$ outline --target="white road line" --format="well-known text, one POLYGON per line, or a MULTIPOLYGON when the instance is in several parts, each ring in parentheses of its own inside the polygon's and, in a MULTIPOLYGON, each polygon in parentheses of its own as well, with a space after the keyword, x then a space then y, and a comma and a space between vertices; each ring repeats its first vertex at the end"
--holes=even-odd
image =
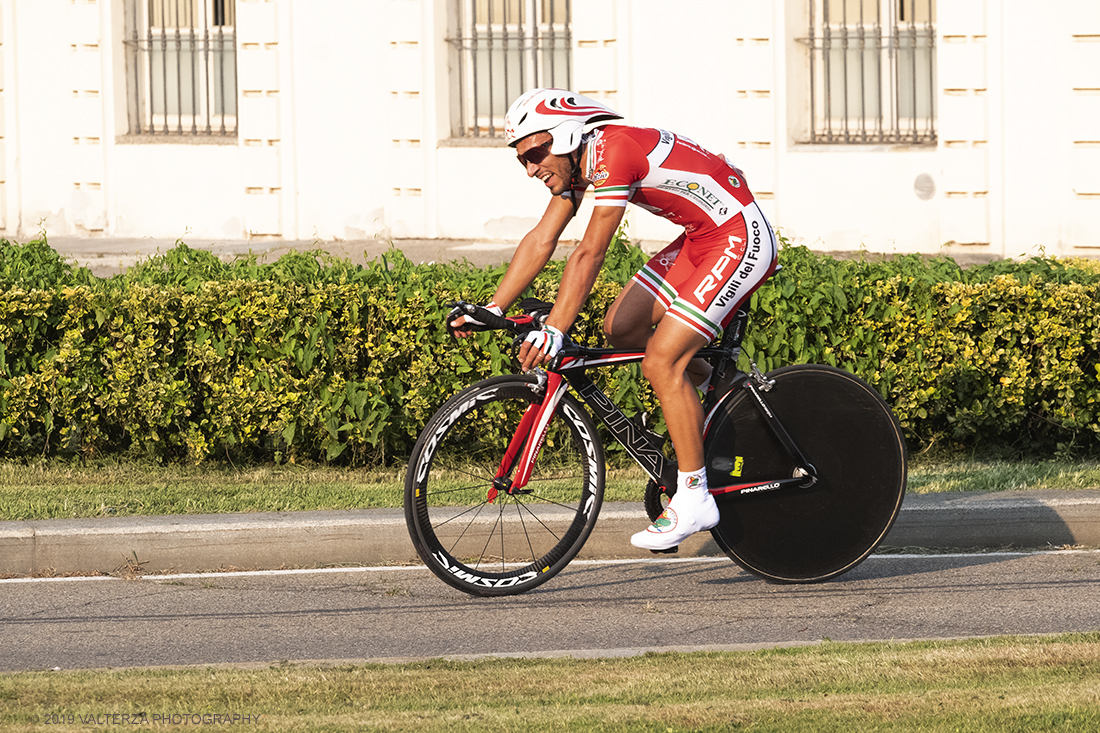
MULTIPOLYGON (((400 571, 427 571, 427 567, 423 565, 393 566, 332 567, 328 568, 214 572, 138 576, 133 578, 110 576, 88 576, 0 579, 0 584, 103 581, 130 581, 141 580, 154 582, 180 580, 239 577, 262 577, 296 575, 354 573, 378 573, 400 571)), ((1086 549, 1063 550, 1005 551, 982 553, 903 554, 873 554, 866 561, 904 559, 1024 557, 1029 556, 1087 554, 1100 554, 1100 550, 1086 549)), ((632 558, 609 560, 573 560, 568 567, 579 566, 591 567, 636 564, 671 564, 731 562, 726 556, 713 557, 657 558, 632 558)), ((506 565, 506 567, 520 567, 521 563, 506 565)))

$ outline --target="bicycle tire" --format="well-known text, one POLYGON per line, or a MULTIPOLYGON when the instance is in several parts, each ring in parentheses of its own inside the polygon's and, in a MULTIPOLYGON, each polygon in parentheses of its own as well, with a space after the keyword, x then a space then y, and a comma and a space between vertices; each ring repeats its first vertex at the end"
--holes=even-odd
POLYGON ((572 395, 564 394, 555 411, 544 444, 527 487, 532 493, 511 495, 501 492, 490 498, 492 480, 525 409, 543 399, 534 376, 500 376, 470 386, 446 402, 428 422, 412 451, 406 478, 404 505, 408 530, 419 556, 434 574, 453 587, 476 596, 514 595, 528 591, 558 574, 581 549, 596 522, 603 499, 605 470, 604 454, 593 419, 572 395))
MULTIPOLYGON (((793 365, 768 373, 775 386, 763 396, 818 475, 814 486, 739 495, 735 493, 716 495, 722 518, 711 534, 717 543, 737 564, 757 576, 781 583, 809 583, 827 580, 851 570, 876 549, 896 520, 904 498, 907 476, 905 441, 898 420, 879 394, 859 378, 840 369, 819 365, 793 365)), ((794 461, 771 432, 749 391, 736 388, 720 403, 710 423, 704 445, 711 487, 794 476, 794 461)))

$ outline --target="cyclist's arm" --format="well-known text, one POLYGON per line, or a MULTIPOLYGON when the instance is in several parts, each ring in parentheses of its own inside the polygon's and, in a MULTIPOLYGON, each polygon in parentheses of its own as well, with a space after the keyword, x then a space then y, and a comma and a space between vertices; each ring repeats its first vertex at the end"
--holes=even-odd
MULTIPOLYGON (((499 283, 492 301, 505 313, 541 271, 555 251, 561 234, 574 214, 572 201, 554 195, 537 225, 523 237, 515 252, 507 270, 499 283)), ((455 335, 463 337, 470 336, 474 332, 463 326, 467 319, 463 316, 451 322, 455 335)))
MULTIPOLYGON (((580 312, 603 265, 607 250, 620 224, 626 207, 612 206, 596 206, 593 212, 582 241, 567 261, 553 309, 546 322, 564 333, 569 329, 580 312)), ((548 360, 530 343, 524 343, 521 347, 519 356, 522 367, 526 370, 548 360)))
POLYGON ((561 235, 574 213, 573 202, 569 199, 554 195, 538 224, 524 236, 517 248, 506 272, 496 290, 493 300, 506 312, 511 305, 533 281, 549 261, 555 251, 561 235))

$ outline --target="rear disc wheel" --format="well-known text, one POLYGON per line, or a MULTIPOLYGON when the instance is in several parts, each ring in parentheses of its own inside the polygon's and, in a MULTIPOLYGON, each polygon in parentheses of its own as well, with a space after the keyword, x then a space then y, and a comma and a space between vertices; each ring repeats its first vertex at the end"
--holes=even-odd
MULTIPOLYGON (((886 536, 901 508, 907 480, 905 445, 901 428, 891 410, 874 389, 847 371, 819 365, 794 365, 767 374, 776 383, 763 397, 818 475, 813 486, 741 495, 735 492, 716 496, 722 519, 711 532, 719 546, 739 565, 757 575, 777 582, 804 583, 823 581, 848 571, 864 560, 886 536)), ((764 481, 797 476, 795 462, 771 432, 749 390, 735 388, 720 404, 704 440, 710 487, 764 481)))

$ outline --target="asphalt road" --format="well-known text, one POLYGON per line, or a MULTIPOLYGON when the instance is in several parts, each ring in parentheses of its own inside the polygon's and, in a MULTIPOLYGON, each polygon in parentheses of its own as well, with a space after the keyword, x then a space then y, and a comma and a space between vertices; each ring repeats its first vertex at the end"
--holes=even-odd
POLYGON ((575 563, 555 579, 526 595, 493 599, 473 598, 452 590, 421 567, 162 577, 0 581, 0 671, 22 670, 267 663, 283 661, 387 661, 443 657, 535 655, 618 656, 649 650, 742 649, 832 641, 945 638, 1099 630, 1100 626, 1100 551, 1029 554, 874 556, 847 575, 828 583, 806 586, 769 584, 741 571, 727 559, 700 559, 575 563))

